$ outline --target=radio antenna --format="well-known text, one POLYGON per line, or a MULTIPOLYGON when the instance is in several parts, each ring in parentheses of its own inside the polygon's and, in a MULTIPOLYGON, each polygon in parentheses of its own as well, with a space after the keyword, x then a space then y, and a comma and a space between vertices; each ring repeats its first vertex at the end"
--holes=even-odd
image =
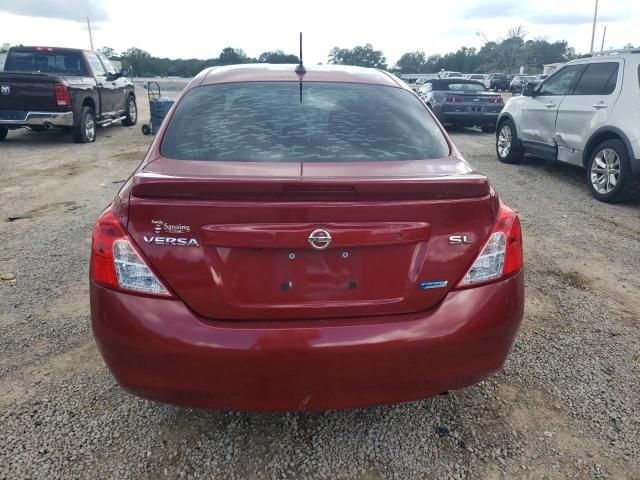
POLYGON ((295 73, 303 74, 307 71, 306 70, 303 64, 303 49, 302 36, 302 32, 300 32, 299 37, 299 44, 300 42, 299 51, 299 63, 295 70, 297 72, 295 73))

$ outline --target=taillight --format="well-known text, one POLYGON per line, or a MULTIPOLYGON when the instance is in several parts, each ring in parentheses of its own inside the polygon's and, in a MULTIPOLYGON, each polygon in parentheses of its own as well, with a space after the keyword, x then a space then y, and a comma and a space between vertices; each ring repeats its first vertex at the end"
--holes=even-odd
POLYGON ((445 99, 446 102, 449 103, 453 103, 454 100, 453 97, 447 96, 445 99))
POLYGON ((128 234, 126 233, 111 209, 107 209, 100 217, 94 226, 92 238, 91 271, 91 278, 98 283, 121 291, 166 297, 173 296, 152 271, 128 234))
POLYGON ((493 98, 489 100, 489 103, 494 104, 502 104, 504 103, 502 98, 500 97, 496 97, 498 98, 493 98))
POLYGON ((482 251, 457 287, 463 288, 481 285, 502 279, 520 270, 523 265, 522 237, 520 221, 516 212, 502 204, 498 214, 498 218, 490 236, 484 246, 482 251))
POLYGON ((447 96, 444 100, 448 103, 460 103, 464 101, 465 100, 461 97, 455 97, 447 96))
POLYGON ((59 106, 71 106, 71 98, 67 86, 60 84, 55 84, 55 92, 57 104, 59 106))
POLYGON ((465 100, 461 97, 455 97, 454 100, 454 102, 459 103, 463 102, 465 100))

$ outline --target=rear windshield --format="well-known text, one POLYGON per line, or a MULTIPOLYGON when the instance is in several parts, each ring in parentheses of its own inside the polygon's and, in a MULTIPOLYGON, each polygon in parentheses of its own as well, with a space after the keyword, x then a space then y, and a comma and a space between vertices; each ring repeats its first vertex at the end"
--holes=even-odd
POLYGON ((483 84, 478 83, 474 82, 457 82, 453 83, 444 83, 442 86, 442 90, 451 91, 482 91, 486 90, 483 84))
POLYGON ((86 74, 80 53, 74 52, 40 51, 35 50, 31 51, 11 51, 6 60, 4 70, 8 72, 47 73, 65 75, 84 75, 86 74))
POLYGON ((425 107, 413 94, 403 89, 363 84, 307 82, 301 86, 296 82, 253 82, 202 86, 188 92, 177 107, 170 121, 161 146, 162 154, 170 158, 187 160, 284 162, 289 161, 361 161, 431 159, 448 155, 449 148, 442 134, 425 107))

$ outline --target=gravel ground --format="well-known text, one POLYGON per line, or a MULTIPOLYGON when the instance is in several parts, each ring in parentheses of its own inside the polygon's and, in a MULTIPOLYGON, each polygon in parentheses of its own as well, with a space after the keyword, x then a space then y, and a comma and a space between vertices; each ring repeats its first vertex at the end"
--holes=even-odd
MULTIPOLYGON (((432 399, 400 405, 334 412, 286 414, 248 414, 182 409, 137 399, 121 391, 107 372, 92 339, 89 325, 87 276, 91 224, 147 150, 149 140, 138 129, 115 126, 100 130, 96 145, 73 145, 63 134, 12 133, 0 147, 0 432, 0 479, 43 478, 147 479, 168 478, 307 478, 406 479, 421 478, 488 479, 511 478, 640 478, 640 394, 638 321, 640 316, 640 205, 610 206, 591 199, 581 171, 529 159, 517 167, 496 162, 492 137, 470 129, 452 131, 453 140, 476 168, 488 174, 504 199, 521 213, 525 238, 527 299, 524 323, 504 371, 477 386, 432 399), (28 217, 8 222, 8 216, 28 217)), ((142 116, 147 118, 146 101, 139 101, 142 116)))

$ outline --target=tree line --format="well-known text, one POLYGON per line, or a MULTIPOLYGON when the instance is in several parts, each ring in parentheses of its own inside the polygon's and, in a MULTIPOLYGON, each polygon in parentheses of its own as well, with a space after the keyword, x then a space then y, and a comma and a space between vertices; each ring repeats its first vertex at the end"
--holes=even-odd
MULTIPOLYGON (((567 41, 550 42, 544 39, 526 39, 527 34, 522 27, 511 27, 504 37, 492 40, 480 34, 483 43, 479 50, 473 47, 462 47, 454 52, 428 55, 423 51, 408 52, 402 55, 395 65, 389 66, 383 52, 374 48, 371 44, 349 48, 334 47, 329 53, 328 64, 352 65, 377 68, 391 71, 398 74, 407 73, 434 73, 444 69, 466 73, 498 71, 508 73, 516 73, 522 65, 532 72, 541 71, 544 64, 568 61, 577 57, 575 49, 569 46, 567 41)), ((133 47, 119 54, 109 47, 104 47, 99 50, 108 57, 122 62, 123 67, 130 69, 138 76, 171 76, 192 77, 205 68, 213 66, 249 63, 298 63, 297 55, 285 53, 281 50, 267 51, 256 57, 250 57, 240 48, 227 47, 222 50, 218 57, 207 59, 174 59, 153 57, 149 52, 133 47)))

